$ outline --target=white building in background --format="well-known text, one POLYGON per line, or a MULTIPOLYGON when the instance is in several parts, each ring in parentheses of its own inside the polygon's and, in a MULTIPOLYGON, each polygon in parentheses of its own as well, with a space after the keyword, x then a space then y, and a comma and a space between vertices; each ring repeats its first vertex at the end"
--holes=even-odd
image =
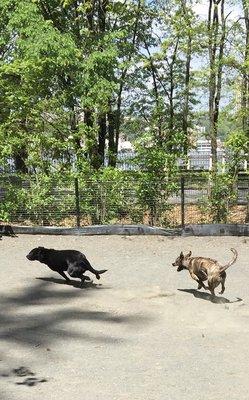
POLYGON ((119 169, 124 170, 133 170, 137 169, 136 165, 133 164, 133 160, 135 156, 135 152, 133 144, 129 141, 124 139, 121 137, 118 144, 117 166, 119 169))
MULTIPOLYGON (((205 138, 201 138, 194 141, 193 145, 193 149, 188 152, 188 157, 187 168, 193 170, 210 170, 212 165, 211 150, 211 141, 205 138)), ((134 147, 130 141, 125 140, 121 138, 119 142, 118 149, 118 159, 117 168, 124 170, 133 170, 138 168, 132 163, 132 159, 134 159, 135 155, 134 147)), ((217 145, 217 154, 219 163, 224 164, 225 160, 225 152, 223 144, 219 139, 217 145)), ((201 129, 203 127, 198 127, 198 132, 202 132, 205 133, 205 128, 201 129)), ((182 166, 184 165, 185 161, 179 159, 179 165, 182 166)))
MULTIPOLYGON (((206 139, 202 138, 203 139, 197 139, 195 146, 196 147, 192 150, 190 151, 194 151, 200 154, 203 153, 205 154, 206 152, 211 153, 211 140, 206 139)), ((223 145, 223 144, 218 138, 217 143, 217 151, 220 152, 224 150, 223 145)))
MULTIPOLYGON (((211 147, 211 141, 205 138, 201 138, 196 140, 195 144, 193 149, 189 150, 188 155, 188 163, 187 165, 188 169, 200 170, 210 170, 212 166, 211 147)), ((224 165, 225 161, 225 150, 222 142, 218 138, 217 145, 217 154, 218 162, 224 165)))
POLYGON ((134 147, 130 141, 125 140, 121 138, 119 141, 118 146, 118 152, 123 153, 130 152, 134 152, 134 147))

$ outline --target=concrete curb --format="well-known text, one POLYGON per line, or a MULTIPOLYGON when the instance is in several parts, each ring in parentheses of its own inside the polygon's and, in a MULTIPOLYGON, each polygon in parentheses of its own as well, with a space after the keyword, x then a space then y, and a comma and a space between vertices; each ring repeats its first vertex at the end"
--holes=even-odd
POLYGON ((186 226, 182 233, 183 236, 249 236, 249 224, 191 224, 186 226))
POLYGON ((173 236, 249 236, 249 224, 192 224, 188 225, 183 229, 179 228, 173 229, 166 229, 158 227, 153 227, 145 225, 123 225, 102 225, 88 226, 77 228, 51 227, 33 226, 18 226, 12 225, 12 228, 15 234, 60 235, 77 235, 81 236, 106 235, 150 235, 173 236))
POLYGON ((89 226, 77 228, 50 227, 45 227, 37 226, 33 227, 21 226, 12 226, 13 230, 16 234, 33 234, 58 235, 88 235, 86 236, 95 235, 154 235, 173 236, 177 236, 181 235, 181 229, 165 229, 157 227, 153 227, 145 225, 96 225, 94 226, 89 226))

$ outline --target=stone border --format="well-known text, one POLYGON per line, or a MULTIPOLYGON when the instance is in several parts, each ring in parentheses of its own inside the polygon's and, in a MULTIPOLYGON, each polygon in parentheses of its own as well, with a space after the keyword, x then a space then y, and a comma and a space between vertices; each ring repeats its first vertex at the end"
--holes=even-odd
POLYGON ((77 228, 50 227, 33 226, 35 227, 18 226, 12 225, 13 231, 17 234, 33 234, 60 235, 121 235, 156 235, 173 236, 177 236, 181 235, 181 229, 165 229, 157 227, 153 227, 145 225, 100 225, 88 226, 77 228))
POLYGON ((153 227, 145 225, 126 225, 119 224, 115 225, 102 225, 88 226, 77 228, 51 227, 33 226, 18 226, 12 225, 12 228, 15 234, 62 235, 77 235, 81 236, 104 235, 150 235, 173 236, 249 236, 249 224, 194 224, 186 225, 184 229, 179 228, 173 229, 166 229, 158 227, 153 227))
POLYGON ((249 224, 191 224, 187 226, 186 226, 182 233, 183 236, 249 236, 249 224))

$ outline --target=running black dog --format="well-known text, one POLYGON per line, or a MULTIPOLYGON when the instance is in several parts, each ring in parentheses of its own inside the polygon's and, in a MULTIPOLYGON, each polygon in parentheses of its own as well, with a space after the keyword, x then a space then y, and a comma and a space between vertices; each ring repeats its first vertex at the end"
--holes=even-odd
POLYGON ((85 256, 85 255, 78 251, 74 250, 59 250, 49 249, 42 247, 37 247, 30 251, 30 253, 26 256, 28 260, 32 261, 36 260, 47 265, 51 270, 58 272, 61 276, 65 278, 69 284, 70 280, 63 271, 66 271, 72 277, 81 279, 82 283, 86 280, 90 280, 91 279, 83 274, 87 270, 95 274, 96 278, 100 280, 100 275, 108 270, 95 270, 91 265, 85 256))

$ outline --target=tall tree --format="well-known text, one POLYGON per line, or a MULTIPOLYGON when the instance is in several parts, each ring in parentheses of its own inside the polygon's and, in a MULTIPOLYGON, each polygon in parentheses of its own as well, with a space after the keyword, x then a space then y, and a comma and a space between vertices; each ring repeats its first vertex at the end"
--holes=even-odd
MULTIPOLYGON (((242 0, 243 9, 244 13, 245 31, 245 40, 244 61, 243 65, 242 84, 242 94, 241 98, 242 114, 242 125, 245 136, 246 145, 245 147, 245 151, 247 159, 247 163, 249 166, 249 0, 242 0)), ((249 223, 249 199, 248 197, 247 206, 247 211, 246 215, 245 222, 249 223)))
POLYGON ((157 2, 150 36, 143 35, 143 49, 141 49, 141 60, 144 64, 139 63, 139 68, 136 72, 136 99, 132 105, 132 110, 137 106, 137 110, 144 118, 145 122, 151 130, 155 141, 168 152, 186 154, 190 143, 189 139, 192 122, 192 109, 196 101, 193 89, 194 85, 194 76, 191 61, 200 51, 201 24, 191 8, 191 3, 184 0, 175 0, 174 2, 166 3, 157 2))
POLYGON ((220 103, 222 86, 223 64, 223 60, 225 44, 227 33, 227 29, 226 22, 228 15, 225 16, 224 6, 225 4, 225 0, 209 0, 208 19, 207 24, 208 40, 209 62, 209 109, 210 131, 209 133, 211 142, 212 164, 213 173, 217 171, 217 142, 218 124, 220 108, 220 103))
POLYGON ((247 136, 249 136, 249 0, 242 0, 244 16, 245 32, 244 59, 242 75, 242 94, 241 98, 242 114, 242 125, 243 129, 247 136))

